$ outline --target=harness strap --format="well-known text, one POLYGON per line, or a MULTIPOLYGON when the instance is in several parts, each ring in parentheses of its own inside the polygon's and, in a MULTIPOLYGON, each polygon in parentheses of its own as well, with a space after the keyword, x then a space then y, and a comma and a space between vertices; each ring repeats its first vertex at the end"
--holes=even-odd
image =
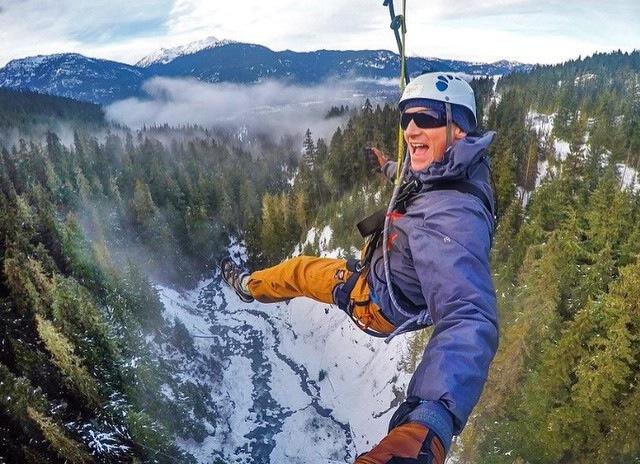
POLYGON ((473 195, 479 198, 489 213, 492 214, 492 207, 488 197, 482 189, 471 183, 463 180, 457 180, 455 181, 440 181, 428 186, 425 185, 421 190, 421 192, 425 192, 439 190, 455 190, 473 195))
POLYGON ((445 104, 446 114, 446 147, 450 147, 453 141, 452 126, 452 111, 450 103, 446 102, 445 104))
POLYGON ((351 259, 347 261, 347 269, 352 272, 349 278, 344 282, 339 284, 334 288, 333 293, 334 303, 348 315, 358 328, 359 328, 368 335, 379 338, 386 338, 388 335, 376 331, 369 328, 370 322, 364 324, 353 316, 353 310, 355 306, 362 306, 367 305, 370 301, 360 302, 351 301, 351 294, 356 284, 358 279, 366 268, 362 266, 361 262, 357 259, 351 259))
POLYGON ((398 408, 393 415, 389 423, 388 433, 389 432, 398 426, 406 422, 409 414, 419 406, 421 402, 420 398, 416 396, 409 396, 398 408))

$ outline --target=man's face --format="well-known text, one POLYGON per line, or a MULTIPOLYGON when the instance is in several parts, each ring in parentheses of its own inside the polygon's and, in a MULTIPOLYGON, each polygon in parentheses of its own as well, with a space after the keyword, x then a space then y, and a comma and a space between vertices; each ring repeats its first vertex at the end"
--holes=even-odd
MULTIPOLYGON (((417 126, 413 120, 412 120, 404 131, 404 138, 409 150, 411 161, 411 167, 413 171, 419 171, 424 169, 433 163, 442 159, 447 148, 446 141, 446 126, 424 129, 417 126)), ((453 141, 459 140, 467 136, 463 131, 454 124, 452 128, 453 141)), ((414 107, 406 110, 405 113, 413 113, 429 111, 424 107, 414 107)))

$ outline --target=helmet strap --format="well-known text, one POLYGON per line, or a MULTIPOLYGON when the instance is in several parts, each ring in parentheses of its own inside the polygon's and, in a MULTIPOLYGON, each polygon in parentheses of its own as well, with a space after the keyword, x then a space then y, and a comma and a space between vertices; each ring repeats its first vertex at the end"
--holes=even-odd
POLYGON ((452 143, 453 139, 452 115, 451 104, 445 101, 446 117, 446 145, 447 149, 452 143))

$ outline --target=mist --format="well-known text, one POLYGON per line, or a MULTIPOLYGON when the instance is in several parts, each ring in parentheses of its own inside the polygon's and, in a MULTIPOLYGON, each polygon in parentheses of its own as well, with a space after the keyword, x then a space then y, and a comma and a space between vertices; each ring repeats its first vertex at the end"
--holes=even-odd
MULTIPOLYGON (((325 115, 332 105, 360 106, 365 100, 362 90, 363 85, 372 84, 353 81, 329 81, 317 86, 288 85, 277 81, 268 81, 256 84, 206 83, 192 79, 178 79, 157 77, 149 80, 142 86, 147 98, 130 98, 113 103, 105 108, 107 119, 134 128, 145 126, 168 124, 172 126, 197 125, 209 128, 223 128, 234 132, 269 133, 273 136, 299 134, 310 128, 316 137, 330 137, 338 125, 344 121, 340 118, 325 119, 325 115)), ((382 102, 385 96, 375 97, 372 103, 382 102)))

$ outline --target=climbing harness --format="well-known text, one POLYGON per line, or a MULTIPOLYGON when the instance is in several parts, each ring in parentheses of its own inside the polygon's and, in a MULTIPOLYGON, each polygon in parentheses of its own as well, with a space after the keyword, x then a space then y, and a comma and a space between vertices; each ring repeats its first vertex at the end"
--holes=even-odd
POLYGON ((349 259, 346 264, 347 269, 352 273, 345 282, 336 286, 333 291, 333 299, 336 305, 348 315, 358 328, 359 328, 368 335, 379 338, 386 338, 388 335, 369 328, 368 324, 364 323, 355 317, 353 313, 355 306, 365 306, 369 304, 369 300, 365 301, 355 301, 351 299, 351 294, 358 280, 364 271, 366 273, 367 267, 363 266, 361 261, 357 259, 349 259))
MULTIPOLYGON (((366 272, 373 252, 379 241, 380 234, 371 235, 366 245, 364 255, 361 260, 348 261, 347 265, 352 267, 352 274, 346 282, 337 286, 334 290, 334 300, 338 306, 346 312, 356 325, 368 334, 377 337, 387 337, 387 334, 378 333, 361 324, 353 315, 353 307, 355 303, 351 301, 350 294, 362 272, 366 272)), ((391 20, 390 28, 393 30, 401 59, 400 74, 400 89, 401 95, 409 81, 409 77, 406 71, 406 0, 402 0, 402 15, 396 15, 393 0, 384 0, 383 5, 388 7, 391 20)), ((383 233, 387 232, 389 216, 395 206, 398 195, 403 183, 404 174, 403 163, 403 158, 409 159, 408 153, 404 152, 403 128, 398 123, 397 149, 397 164, 396 181, 394 189, 384 222, 383 233)), ((377 220, 383 217, 380 212, 377 220)), ((368 218, 364 221, 374 221, 368 218)), ((394 301, 395 295, 391 299, 394 301)))

